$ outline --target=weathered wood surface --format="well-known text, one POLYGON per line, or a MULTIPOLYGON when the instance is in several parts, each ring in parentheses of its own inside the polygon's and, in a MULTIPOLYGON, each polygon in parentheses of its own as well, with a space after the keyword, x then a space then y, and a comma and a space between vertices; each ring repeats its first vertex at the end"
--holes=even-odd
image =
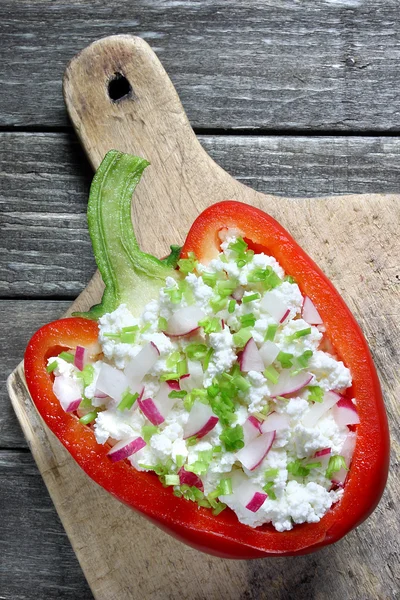
POLYGON ((398 43, 400 32, 397 0, 304 0, 300 2, 275 0, 177 0, 101 0, 92 3, 78 0, 1 0, 2 17, 0 51, 8 57, 2 64, 0 108, 0 124, 7 126, 66 126, 67 120, 61 97, 61 78, 67 61, 82 48, 99 37, 119 33, 139 35, 151 44, 170 74, 193 126, 204 128, 233 128, 341 130, 399 130, 400 95, 396 92, 400 73, 398 43))
MULTIPOLYGON (((68 297, 73 299, 80 293, 96 269, 86 223, 87 196, 92 172, 80 146, 73 134, 3 133, 0 137, 0 224, 2 233, 0 240, 0 296, 5 297, 68 297)), ((392 193, 399 191, 400 137, 277 137, 199 136, 199 141, 214 160, 239 181, 261 192, 294 196, 323 196, 332 194, 385 192, 392 193)))
MULTIPOLYGON (((44 477, 95 593, 98 598, 173 598, 339 598, 395 598, 398 590, 397 560, 398 546, 398 519, 396 513, 396 481, 392 476, 384 501, 368 522, 337 545, 314 556, 272 561, 228 562, 203 556, 183 547, 138 518, 86 478, 50 434, 42 428, 25 394, 22 380, 18 374, 11 382, 16 407, 44 477), (146 575, 138 581, 123 565, 129 548, 125 545, 123 557, 114 543, 123 529, 127 545, 133 543, 129 569, 146 575), (108 540, 110 527, 115 532, 110 541, 111 547, 104 553, 104 523, 112 514, 112 523, 107 529, 108 540), (173 564, 179 564, 179 575, 168 560, 173 556, 173 564), (90 510, 91 530, 87 531, 88 517, 86 510, 90 510), (87 550, 88 538, 93 541, 90 554, 87 550), (134 535, 126 537, 126 531, 131 531, 134 535), (190 582, 184 575, 190 571, 190 582)), ((173 156, 168 170, 172 187, 165 186, 163 211, 170 209, 167 201, 173 200, 186 208, 181 220, 190 222, 199 209, 228 193, 239 199, 247 199, 266 208, 287 226, 333 279, 362 323, 374 351, 383 354, 383 380, 391 416, 398 420, 397 398, 399 382, 392 355, 398 353, 398 310, 393 299, 397 289, 398 245, 394 244, 399 216, 399 197, 371 196, 302 201, 260 196, 230 179, 203 154, 194 138, 181 141, 179 156, 173 156), (175 169, 178 165, 185 188, 176 193, 175 169), (373 303, 361 292, 365 287, 377 301, 373 303), (197 154, 196 166, 189 160, 197 154), (208 169, 209 179, 203 178, 208 169), (336 232, 332 240, 332 226, 336 232)), ((153 250, 161 252, 169 235, 176 233, 171 217, 164 220, 162 236, 154 223, 146 227, 149 217, 145 199, 152 189, 157 189, 157 183, 151 175, 141 186, 135 198, 134 216, 140 235, 146 229, 153 250)), ((106 117, 99 123, 80 115, 84 122, 78 129, 94 164, 108 146, 110 134, 106 117), (90 146, 89 141, 97 138, 104 148, 90 146)), ((135 137, 135 127, 129 135, 124 126, 120 144, 132 144, 132 150, 145 149, 146 140, 135 137)), ((153 165, 161 167, 162 148, 147 148, 153 165)), ((166 131, 174 131, 174 120, 179 118, 179 112, 173 110, 166 118, 166 131)), ((398 465, 398 445, 395 449, 395 466, 398 465)), ((163 169, 158 168, 157 176, 162 178, 163 169)))

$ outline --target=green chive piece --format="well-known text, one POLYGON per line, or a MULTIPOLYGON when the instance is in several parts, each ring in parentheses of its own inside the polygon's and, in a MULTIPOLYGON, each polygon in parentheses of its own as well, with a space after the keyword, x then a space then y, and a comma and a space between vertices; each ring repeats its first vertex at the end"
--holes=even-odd
POLYGON ((178 260, 177 266, 178 265, 180 271, 186 275, 192 272, 196 269, 198 262, 197 258, 193 252, 189 252, 188 254, 188 258, 178 260))
POLYGON ((187 394, 187 392, 183 390, 173 390, 167 395, 171 398, 184 398, 187 394))
POLYGON ((118 411, 122 411, 126 409, 131 409, 133 405, 139 396, 138 392, 133 394, 128 390, 123 393, 122 398, 120 402, 117 407, 118 411))
POLYGON ((282 368, 289 368, 293 366, 293 364, 292 360, 294 355, 286 352, 280 351, 278 355, 276 360, 281 364, 282 368))
POLYGON ((321 403, 323 400, 324 395, 324 391, 321 387, 317 386, 307 386, 307 388, 310 392, 308 399, 309 401, 314 402, 321 403))
POLYGON ((217 284, 217 289, 218 293, 221 297, 225 297, 225 298, 231 295, 237 287, 239 283, 235 280, 222 280, 224 281, 219 281, 217 284))
POLYGON ((222 447, 220 445, 216 445, 215 447, 214 445, 213 452, 216 453, 220 453, 222 451, 222 447))
POLYGON ((188 373, 188 367, 186 358, 184 358, 177 363, 177 370, 178 374, 180 377, 188 373))
POLYGON ((132 344, 134 344, 136 340, 136 333, 133 331, 126 332, 122 331, 121 334, 120 339, 121 343, 132 344))
POLYGON ((188 446, 192 446, 196 445, 198 441, 196 436, 192 436, 186 440, 186 442, 188 446))
POLYGON ((141 430, 142 436, 147 445, 148 443, 149 445, 151 437, 155 434, 159 433, 159 429, 157 426, 153 425, 144 425, 141 430))
POLYGON ((215 313, 220 312, 220 311, 225 309, 227 305, 227 300, 225 297, 215 296, 214 297, 210 299, 209 303, 211 307, 215 313))
POLYGON ((338 456, 332 456, 329 460, 328 467, 325 474, 326 478, 331 479, 333 474, 336 472, 340 471, 342 468, 348 471, 344 457, 340 455, 336 455, 338 456))
POLYGON ((288 340, 291 341, 295 340, 308 335, 311 334, 311 327, 310 327, 299 330, 288 336, 287 337, 288 340))
POLYGON ((221 502, 218 502, 216 507, 213 508, 212 514, 215 516, 216 516, 222 512, 227 506, 227 505, 221 502))
POLYGON ((203 360, 205 357, 207 353, 208 349, 206 345, 205 344, 201 344, 191 343, 185 348, 185 352, 188 358, 192 360, 199 361, 203 360))
POLYGON ((228 249, 236 252, 240 254, 241 254, 247 251, 248 247, 247 243, 244 241, 242 237, 238 237, 235 241, 236 242, 232 242, 228 245, 228 249))
POLYGON ((52 373, 57 367, 57 361, 52 361, 46 368, 47 373, 52 373))
POLYGON ((249 313, 239 317, 239 321, 240 321, 243 327, 251 327, 255 325, 256 319, 256 318, 253 313, 249 313))
POLYGON ((209 348, 203 362, 203 368, 205 372, 207 370, 211 359, 214 353, 214 350, 211 348, 209 348))
POLYGON ((233 493, 232 486, 232 482, 231 478, 224 478, 220 480, 219 485, 219 489, 220 495, 229 495, 233 493))
POLYGON ((179 477, 177 474, 167 474, 165 477, 165 483, 168 487, 169 486, 179 485, 180 482, 179 477))
POLYGON ((269 324, 264 338, 265 341, 269 340, 270 341, 274 341, 275 336, 278 329, 278 325, 273 324, 269 324))
POLYGON ((271 365, 265 369, 263 373, 265 378, 273 384, 277 384, 279 377, 279 372, 271 365))
POLYGON ((216 285, 217 281, 217 275, 218 274, 214 273, 203 272, 202 275, 201 275, 205 284, 211 287, 213 287, 216 285))
POLYGON ((160 380, 163 381, 178 380, 180 377, 178 373, 174 372, 167 372, 169 373, 165 373, 160 376, 160 380))
POLYGON ((205 333, 208 334, 212 333, 219 332, 222 330, 221 320, 216 317, 208 317, 198 322, 198 326, 203 327, 205 333))
POLYGON ((315 462, 313 463, 308 463, 307 467, 311 470, 312 469, 320 468, 322 467, 322 463, 320 462, 315 462))
POLYGON ((122 328, 122 333, 136 332, 139 331, 139 326, 137 325, 133 325, 131 326, 127 326, 122 328))
POLYGON ((168 369, 176 368, 176 367, 178 363, 181 358, 180 352, 178 351, 174 351, 167 357, 166 361, 166 365, 168 369))
POLYGON ((147 332, 151 327, 151 323, 147 323, 140 329, 140 333, 142 333, 142 334, 147 332))
POLYGON ((297 356, 297 361, 301 368, 307 368, 310 359, 313 355, 313 352, 310 350, 306 350, 303 354, 298 357, 297 356))
POLYGON ((85 425, 86 425, 92 422, 96 419, 97 415, 97 411, 92 411, 94 412, 90 412, 83 416, 79 419, 79 422, 85 425))
POLYGON ((243 305, 244 304, 260 299, 260 295, 259 293, 255 293, 247 296, 243 296, 242 301, 243 305))
POLYGON ((276 495, 273 488, 274 488, 274 483, 272 482, 267 482, 263 487, 263 489, 267 494, 270 499, 275 500, 277 499, 276 495))
POLYGON ((279 473, 279 469, 277 468, 270 468, 265 471, 264 474, 265 479, 270 479, 270 478, 274 479, 278 474, 279 473))
POLYGON ((239 424, 234 427, 228 427, 223 430, 219 437, 223 443, 227 451, 235 451, 240 449, 244 447, 244 439, 243 428, 239 424))
POLYGON ((94 368, 92 364, 86 364, 82 371, 78 371, 77 376, 82 382, 84 386, 85 387, 86 387, 92 383, 94 378, 94 368))
POLYGON ((120 340, 120 334, 110 333, 103 333, 102 335, 108 339, 117 340, 115 341, 120 340))
POLYGON ((296 282, 295 278, 289 275, 287 275, 285 276, 283 281, 286 281, 292 284, 295 284, 296 282))
POLYGON ((186 457, 182 455, 177 455, 175 461, 176 464, 178 468, 181 468, 184 464, 186 460, 186 457))
POLYGON ((163 317, 159 317, 158 322, 158 329, 161 331, 166 331, 168 326, 168 324, 167 319, 163 317))
POLYGON ((234 345, 238 347, 239 348, 243 348, 248 341, 252 336, 252 331, 251 327, 246 327, 248 328, 242 328, 237 332, 233 335, 233 339, 234 345))
POLYGON ((74 356, 72 353, 63 351, 63 352, 60 353, 58 357, 69 363, 73 363, 74 361, 74 356))
POLYGON ((233 299, 232 298, 229 302, 228 307, 228 312, 231 314, 235 311, 236 301, 233 299))

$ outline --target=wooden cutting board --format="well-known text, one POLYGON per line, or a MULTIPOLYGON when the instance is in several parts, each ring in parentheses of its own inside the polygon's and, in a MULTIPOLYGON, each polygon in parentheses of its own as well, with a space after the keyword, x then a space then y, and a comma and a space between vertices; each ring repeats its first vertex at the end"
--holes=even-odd
MULTIPOLYGON (((65 72, 64 91, 67 108, 76 131, 94 168, 98 166, 105 153, 112 148, 146 157, 150 163, 133 197, 132 215, 139 242, 144 250, 159 256, 166 255, 170 244, 182 242, 191 223, 206 206, 224 199, 234 199, 260 207, 280 221, 323 269, 341 292, 363 328, 374 353, 390 410, 398 416, 394 401, 400 390, 394 364, 399 353, 399 249, 400 195, 359 195, 313 199, 292 199, 260 194, 234 180, 207 155, 194 135, 173 85, 156 56, 142 39, 129 36, 114 36, 96 41, 72 60, 65 72)), ((27 391, 21 363, 10 377, 8 382, 11 399, 35 459, 95 597, 100 600, 163 598, 257 598, 248 580, 248 562, 217 559, 200 553, 174 540, 124 506, 86 477, 38 416, 27 391)), ((100 299, 103 286, 97 273, 70 309, 86 309, 100 299)), ((370 535, 373 540, 375 523, 369 520, 370 535)), ((265 567, 274 573, 271 561, 264 561, 265 567)), ((275 580, 275 592, 283 584, 275 580)))

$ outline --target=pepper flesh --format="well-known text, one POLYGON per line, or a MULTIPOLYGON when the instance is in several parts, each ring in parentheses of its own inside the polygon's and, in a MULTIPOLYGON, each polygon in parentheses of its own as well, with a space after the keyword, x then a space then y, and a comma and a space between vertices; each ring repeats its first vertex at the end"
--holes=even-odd
POLYGON ((81 318, 62 319, 46 325, 32 337, 25 354, 25 370, 28 387, 39 412, 47 424, 86 473, 95 481, 120 500, 141 513, 164 530, 197 549, 222 557, 244 559, 277 556, 288 556, 309 553, 338 540, 364 520, 374 510, 383 492, 388 472, 389 444, 387 421, 378 378, 366 342, 356 321, 332 284, 285 230, 272 218, 258 209, 233 201, 227 201, 209 207, 197 218, 189 232, 181 254, 182 259, 193 251, 200 262, 206 263, 218 254, 220 245, 219 232, 225 228, 239 229, 251 249, 273 255, 286 271, 295 278, 302 292, 311 298, 325 323, 327 334, 337 353, 352 373, 353 385, 349 392, 357 398, 357 409, 360 419, 354 456, 342 499, 329 510, 319 522, 297 525, 290 531, 278 532, 269 524, 253 529, 238 522, 236 515, 228 509, 216 516, 194 503, 173 495, 171 488, 164 488, 154 474, 136 471, 127 461, 112 463, 107 456, 109 446, 97 444, 92 429, 80 423, 75 415, 64 412, 52 390, 53 376, 46 371, 47 359, 62 350, 91 344, 97 340, 97 323, 81 318))

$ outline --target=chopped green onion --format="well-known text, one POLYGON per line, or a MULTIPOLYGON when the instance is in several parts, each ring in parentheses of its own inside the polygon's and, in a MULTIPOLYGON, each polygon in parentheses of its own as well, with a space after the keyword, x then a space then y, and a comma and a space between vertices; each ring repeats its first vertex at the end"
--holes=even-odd
POLYGON ((188 446, 192 446, 196 445, 198 441, 196 436, 192 436, 186 440, 186 442, 188 446))
POLYGON ((140 333, 142 334, 148 331, 151 327, 151 323, 147 323, 140 329, 140 333))
POLYGON ((222 330, 221 320, 216 317, 208 317, 198 322, 198 326, 203 327, 205 333, 208 334, 212 333, 219 332, 222 330))
POLYGON ((187 463, 184 467, 185 471, 192 472, 199 476, 203 475, 207 472, 208 468, 208 464, 206 462, 202 461, 196 461, 188 465, 187 463))
POLYGON ((278 325, 273 324, 269 324, 267 330, 265 334, 264 340, 267 341, 267 340, 272 341, 274 340, 276 333, 278 329, 278 325))
POLYGON ((228 263, 228 261, 227 257, 223 254, 222 253, 219 257, 219 260, 224 263, 228 263))
POLYGON ((237 266, 240 268, 244 267, 247 263, 246 264, 246 260, 242 259, 239 259, 235 262, 237 262, 237 266))
POLYGON ((307 468, 311 470, 311 469, 320 468, 321 468, 322 464, 321 462, 316 462, 312 463, 308 463, 307 465, 307 468))
POLYGON ((244 439, 243 428, 239 424, 234 427, 228 427, 223 430, 219 437, 223 443, 227 451, 235 451, 240 449, 244 447, 244 439))
POLYGON ((79 422, 85 425, 86 425, 92 422, 96 419, 97 415, 97 411, 92 411, 94 412, 90 412, 83 416, 79 419, 79 422))
POLYGON ((165 289, 165 293, 169 296, 170 301, 174 304, 178 304, 181 302, 182 298, 182 292, 179 288, 173 287, 174 288, 169 288, 165 289))
POLYGON ((263 373, 265 378, 271 382, 272 384, 276 384, 278 382, 279 376, 279 372, 272 366, 274 365, 271 365, 265 369, 263 373))
POLYGON ((120 336, 120 339, 121 343, 134 344, 136 340, 136 333, 132 331, 133 332, 122 332, 120 336))
POLYGON ((236 302, 234 299, 231 299, 228 304, 228 313, 232 314, 235 310, 236 302))
POLYGON ((180 259, 177 264, 179 268, 182 273, 187 274, 192 272, 196 269, 198 262, 194 253, 193 252, 189 252, 188 254, 188 258, 184 259, 180 259))
POLYGON ((102 335, 107 338, 109 339, 116 340, 120 340, 120 335, 122 334, 108 333, 103 333, 102 335))
POLYGON ((231 478, 224 478, 220 480, 218 488, 219 488, 220 495, 229 495, 233 493, 232 490, 232 482, 231 478))
POLYGON ((175 462, 178 468, 181 468, 184 464, 186 460, 186 457, 182 455, 176 455, 176 457, 175 462))
POLYGON ((227 305, 227 301, 226 297, 214 296, 209 302, 210 305, 214 312, 220 312, 220 311, 225 309, 227 305))
POLYGON ((244 304, 260 299, 260 295, 259 293, 255 293, 247 296, 243 296, 242 301, 243 305, 244 304))
POLYGON ((273 488, 274 488, 274 481, 273 483, 272 481, 267 483, 263 486, 263 490, 267 493, 268 497, 272 500, 276 500, 277 498, 273 488))
POLYGON ((166 367, 169 369, 175 368, 181 358, 180 352, 178 351, 174 351, 167 357, 166 362, 166 367))
POLYGON ((148 444, 150 443, 150 440, 153 435, 159 432, 159 428, 157 426, 153 425, 144 425, 141 430, 142 436, 145 442, 148 444))
POLYGON ((309 401, 314 402, 320 403, 323 401, 324 391, 321 387, 317 386, 308 386, 307 388, 310 392, 308 399, 309 401))
POLYGON ((180 377, 178 373, 174 372, 167 372, 169 373, 165 373, 160 376, 160 380, 163 381, 178 380, 180 377))
POLYGON ((299 365, 303 368, 307 368, 310 359, 313 355, 313 352, 310 350, 306 350, 303 354, 296 358, 299 365))
POLYGON ((287 469, 289 473, 296 477, 305 477, 309 475, 310 471, 306 465, 303 465, 301 460, 300 459, 296 459, 296 460, 287 464, 287 469))
POLYGON ((232 242, 228 245, 228 249, 236 252, 240 254, 241 254, 247 251, 248 247, 247 243, 240 237, 239 237, 234 241, 236 242, 232 242))
POLYGON ((233 335, 233 339, 234 345, 238 347, 239 348, 243 348, 248 341, 252 336, 252 331, 251 327, 246 327, 248 328, 242 328, 237 332, 233 335))
POLYGON ((169 398, 173 398, 171 399, 178 398, 183 398, 187 395, 187 391, 181 390, 173 390, 168 394, 169 398))
POLYGON ((232 381, 235 387, 236 386, 240 391, 244 392, 248 391, 248 390, 251 386, 250 382, 243 377, 240 373, 236 373, 233 377, 232 381))
POLYGON ((184 358, 177 363, 177 370, 178 374, 180 377, 188 373, 188 368, 186 358, 184 358))
POLYGON ((294 355, 286 352, 280 351, 276 359, 281 364, 282 368, 289 368, 293 366, 293 363, 291 359, 293 359, 294 355))
POLYGON ((213 348, 209 348, 203 362, 203 368, 205 372, 207 370, 211 359, 214 353, 214 352, 213 348))
POLYGON ((93 408, 92 404, 91 399, 88 398, 84 396, 79 406, 79 409, 91 409, 93 408))
POLYGON ((277 468, 270 468, 265 471, 264 474, 265 479, 274 478, 278 475, 279 471, 279 469, 277 468))
POLYGON ((295 340, 308 335, 311 334, 311 327, 309 327, 297 331, 287 337, 288 340, 291 341, 295 340))
POLYGON ((348 471, 344 457, 340 455, 336 455, 338 456, 332 456, 329 460, 328 467, 325 474, 326 478, 331 479, 332 475, 336 472, 340 471, 343 468, 348 471))
POLYGON ((216 285, 217 281, 217 275, 218 274, 214 273, 203 272, 201 276, 202 276, 204 283, 211 287, 213 287, 216 285))
POLYGON ((123 393, 122 398, 120 402, 117 407, 118 411, 122 411, 126 409, 131 409, 133 405, 139 396, 138 392, 133 394, 127 390, 127 391, 123 393))
POLYGON ((278 286, 283 282, 280 278, 271 267, 267 267, 267 274, 265 278, 262 282, 263 289, 267 291, 272 289, 278 286))
POLYGON ((82 383, 83 383, 84 387, 88 386, 93 382, 94 376, 94 368, 92 364, 87 364, 83 369, 76 374, 79 379, 81 379, 82 383))
POLYGON ((256 319, 256 318, 253 313, 249 313, 239 317, 239 321, 240 321, 243 327, 251 327, 255 325, 256 319))
POLYGON ((217 285, 217 289, 218 293, 221 297, 226 297, 230 296, 237 287, 239 283, 235 280, 221 280, 223 281, 218 281, 217 285))
POLYGON ((60 358, 69 363, 73 363, 74 361, 74 356, 72 353, 63 351, 57 356, 60 358))
POLYGON ((292 284, 295 284, 296 282, 295 278, 290 275, 286 275, 284 278, 284 281, 286 281, 292 284))
POLYGON ((213 447, 213 452, 216 453, 220 453, 222 451, 222 447, 219 445, 217 445, 213 447))
POLYGON ((207 354, 208 349, 206 345, 202 344, 191 343, 185 348, 185 352, 188 358, 192 360, 199 361, 204 359, 207 354))
POLYGON ((166 331, 168 326, 168 324, 167 319, 163 317, 159 317, 158 322, 158 329, 161 331, 166 331))
POLYGON ((51 373, 56 369, 58 364, 55 360, 51 362, 46 368, 47 373, 51 373))
POLYGON ((135 332, 136 332, 139 330, 139 326, 137 325, 133 325, 131 326, 127 326, 122 328, 122 333, 135 332))
POLYGON ((221 502, 218 502, 216 507, 213 508, 212 514, 215 516, 216 516, 222 512, 227 506, 227 505, 221 502))
POLYGON ((220 393, 220 389, 219 387, 215 385, 212 385, 207 388, 207 394, 210 398, 214 398, 220 393))
POLYGON ((179 485, 180 482, 179 477, 177 474, 168 474, 166 475, 165 476, 165 483, 168 487, 169 486, 179 485))

